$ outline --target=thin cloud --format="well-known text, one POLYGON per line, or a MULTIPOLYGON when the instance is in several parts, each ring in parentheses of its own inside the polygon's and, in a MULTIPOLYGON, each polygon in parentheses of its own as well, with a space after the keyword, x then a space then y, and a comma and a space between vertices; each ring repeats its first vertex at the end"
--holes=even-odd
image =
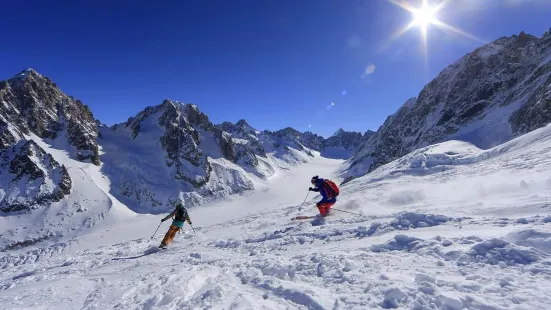
POLYGON ((365 70, 365 73, 369 75, 374 73, 376 68, 377 67, 373 64, 371 64, 367 66, 365 70))
POLYGON ((376 69, 376 68, 375 64, 369 64, 364 70, 361 77, 362 79, 374 73, 376 69))
POLYGON ((345 90, 344 89, 341 93, 342 96, 346 96, 347 95, 347 91, 345 90))

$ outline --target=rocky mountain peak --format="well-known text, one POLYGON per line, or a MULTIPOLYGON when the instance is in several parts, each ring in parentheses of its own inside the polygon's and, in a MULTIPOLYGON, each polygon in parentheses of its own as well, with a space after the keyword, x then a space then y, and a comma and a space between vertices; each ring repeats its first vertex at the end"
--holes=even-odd
POLYGON ((74 159, 85 161, 90 161, 95 164, 99 165, 99 157, 96 139, 98 131, 96 122, 90 109, 79 100, 67 95, 60 90, 54 82, 30 68, 21 72, 10 79, 0 82, 0 101, 5 102, 0 107, 0 114, 3 118, 3 122, 23 133, 28 134, 33 133, 39 137, 45 139, 57 140, 62 135, 76 150, 70 152, 74 159))
POLYGON ((40 74, 32 68, 27 69, 22 71, 6 81, 9 86, 15 90, 19 92, 31 92, 29 91, 38 92, 51 91, 55 89, 56 92, 62 92, 56 87, 58 86, 48 78, 40 74))
POLYGON ((334 132, 332 136, 338 136, 343 134, 347 132, 342 128, 340 128, 335 132, 334 132))
POLYGON ((197 106, 193 104, 185 104, 183 107, 183 112, 188 121, 193 125, 199 126, 204 129, 207 130, 213 130, 214 126, 210 121, 208 116, 205 113, 201 112, 197 106))
POLYGON ((244 119, 240 119, 236 124, 237 127, 244 132, 248 134, 256 134, 257 130, 253 127, 244 119))
POLYGON ((35 70, 32 68, 27 68, 14 76, 9 80, 16 80, 35 79, 40 79, 45 78, 35 70))
POLYGON ((369 137, 375 134, 376 132, 371 130, 367 130, 363 135, 365 137, 369 137))
POLYGON ((517 135, 542 126, 551 120, 551 109, 548 108, 551 96, 549 89, 551 82, 551 40, 545 36, 541 38, 522 33, 514 36, 500 38, 467 54, 440 72, 440 74, 422 89, 416 100, 410 99, 394 114, 388 117, 376 134, 362 144, 352 159, 350 170, 351 175, 361 175, 404 155, 417 148, 451 139, 464 140, 473 143, 481 148, 488 148, 506 141, 517 135))
POLYGON ((250 127, 250 126, 245 119, 240 119, 235 125, 239 127, 250 127))
POLYGON ((518 36, 519 38, 524 39, 528 38, 529 39, 533 39, 537 40, 538 38, 535 36, 525 33, 525 31, 521 31, 518 36))
POLYGON ((539 39, 535 36, 528 34, 526 34, 523 30, 516 38, 516 44, 519 45, 523 46, 527 44, 538 40, 539 39))
POLYGON ((291 127, 284 127, 286 128, 276 131, 276 133, 279 133, 283 135, 291 135, 297 137, 300 135, 300 132, 297 130, 291 127))

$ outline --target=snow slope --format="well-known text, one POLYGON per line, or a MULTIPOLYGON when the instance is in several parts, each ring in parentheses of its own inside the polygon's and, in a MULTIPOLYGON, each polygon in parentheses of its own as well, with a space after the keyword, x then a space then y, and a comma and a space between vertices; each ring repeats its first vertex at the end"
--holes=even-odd
POLYGON ((348 180, 366 174, 419 148, 445 141, 454 140, 467 141, 485 150, 551 123, 551 62, 549 62, 549 52, 551 48, 551 31, 549 31, 539 38, 523 33, 509 37, 502 37, 467 54, 440 72, 440 74, 423 88, 417 97, 409 100, 395 113, 389 116, 373 136, 363 142, 349 161, 350 169, 344 172, 348 180))
POLYGON ((71 191, 68 195, 59 201, 51 203, 47 208, 10 213, 0 217, 0 250, 18 251, 22 246, 26 252, 27 247, 35 243, 49 244, 86 234, 98 223, 108 224, 118 222, 119 220, 132 218, 135 214, 109 193, 110 185, 108 179, 101 173, 100 167, 73 159, 67 151, 56 149, 35 135, 25 135, 25 140, 32 140, 55 160, 66 167, 72 183, 71 191))
POLYGON ((165 222, 152 240, 152 236, 161 216, 139 215, 113 225, 98 225, 86 236, 45 247, 0 254, 0 303, 6 309, 364 309, 548 309, 551 302, 549 279, 551 275, 551 158, 551 126, 547 126, 488 150, 481 150, 465 142, 449 141, 415 151, 343 186, 336 209, 362 214, 356 215, 334 210, 328 218, 298 221, 289 220, 297 214, 315 214, 314 202, 320 197, 308 196, 302 212, 298 210, 307 193, 308 181, 314 173, 328 178, 337 175, 343 161, 318 158, 265 182, 263 189, 232 197, 231 201, 189 210, 195 233, 186 225, 173 244, 163 251, 155 249, 169 225, 165 222))

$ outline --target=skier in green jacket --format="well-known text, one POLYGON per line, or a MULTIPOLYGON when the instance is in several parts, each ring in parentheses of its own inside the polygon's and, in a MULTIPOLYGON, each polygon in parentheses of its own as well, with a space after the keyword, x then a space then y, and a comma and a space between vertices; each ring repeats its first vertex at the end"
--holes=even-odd
POLYGON ((165 235, 161 243, 160 248, 166 248, 166 246, 172 242, 177 232, 182 229, 186 220, 191 226, 192 224, 190 218, 187 211, 180 202, 178 203, 173 211, 168 215, 161 220, 162 223, 170 218, 174 217, 173 221, 169 229, 165 235))

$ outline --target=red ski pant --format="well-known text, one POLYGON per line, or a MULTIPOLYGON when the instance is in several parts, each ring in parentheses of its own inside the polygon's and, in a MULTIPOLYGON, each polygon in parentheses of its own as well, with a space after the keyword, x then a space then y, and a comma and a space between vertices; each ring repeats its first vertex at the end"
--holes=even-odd
POLYGON ((333 198, 332 200, 324 202, 320 202, 316 205, 321 215, 321 216, 325 217, 329 212, 331 207, 332 206, 336 203, 335 202, 333 198))

